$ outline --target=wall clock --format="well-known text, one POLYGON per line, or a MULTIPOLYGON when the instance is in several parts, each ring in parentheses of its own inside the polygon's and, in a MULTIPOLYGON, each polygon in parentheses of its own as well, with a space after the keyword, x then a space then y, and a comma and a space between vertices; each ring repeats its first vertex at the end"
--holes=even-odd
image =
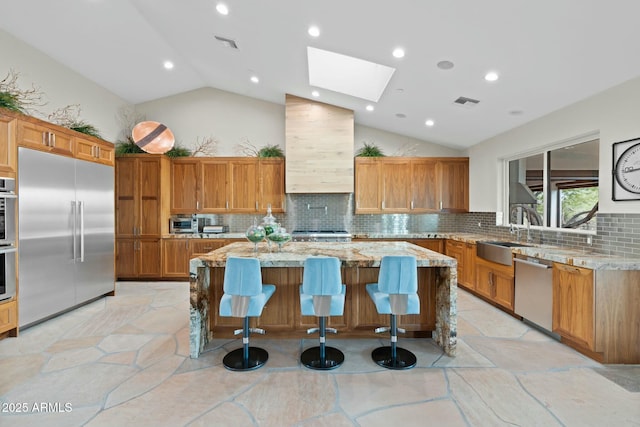
POLYGON ((613 185, 612 198, 614 201, 629 200, 640 200, 640 138, 624 141, 613 144, 613 185))

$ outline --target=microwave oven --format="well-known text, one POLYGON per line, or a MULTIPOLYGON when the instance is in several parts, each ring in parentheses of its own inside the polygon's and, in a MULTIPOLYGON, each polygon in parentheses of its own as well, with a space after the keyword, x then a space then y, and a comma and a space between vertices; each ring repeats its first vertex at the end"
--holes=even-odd
POLYGON ((170 233, 174 234, 189 233, 198 233, 198 221, 195 216, 191 217, 184 217, 172 216, 170 219, 170 233))

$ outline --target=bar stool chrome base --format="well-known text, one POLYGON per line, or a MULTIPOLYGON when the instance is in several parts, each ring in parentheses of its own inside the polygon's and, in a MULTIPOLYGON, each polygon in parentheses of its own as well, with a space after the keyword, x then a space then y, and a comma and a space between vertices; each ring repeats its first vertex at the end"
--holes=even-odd
POLYGON ((268 359, 268 352, 264 349, 257 347, 248 347, 248 358, 244 357, 244 348, 239 348, 226 354, 223 359, 223 364, 228 370, 235 371, 248 371, 258 369, 266 363, 268 359))
POLYGON ((390 346, 382 346, 372 351, 372 360, 380 366, 388 369, 399 370, 408 369, 412 368, 416 365, 417 361, 415 354, 410 351, 403 348, 397 347, 394 348, 390 346), (392 355, 395 349, 395 357, 392 355))
POLYGON ((323 359, 321 356, 321 346, 316 346, 308 349, 303 352, 300 359, 302 364, 308 368, 318 370, 329 370, 337 368, 344 362, 344 355, 342 351, 336 348, 327 346, 324 347, 325 355, 323 359))

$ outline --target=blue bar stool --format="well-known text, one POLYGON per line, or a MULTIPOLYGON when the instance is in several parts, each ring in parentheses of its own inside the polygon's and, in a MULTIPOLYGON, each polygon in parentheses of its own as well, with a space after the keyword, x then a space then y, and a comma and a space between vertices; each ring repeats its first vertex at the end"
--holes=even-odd
POLYGON ((378 283, 366 284, 366 290, 375 304, 378 314, 390 314, 390 327, 383 327, 375 329, 376 333, 389 331, 391 338, 390 346, 383 346, 375 349, 372 353, 372 359, 380 366, 391 369, 408 369, 414 367, 417 361, 416 356, 411 352, 403 348, 397 347, 397 332, 405 333, 403 329, 397 327, 396 315, 420 314, 420 303, 417 291, 417 267, 416 258, 412 256, 386 256, 382 258, 379 274, 378 283))
POLYGON ((233 371, 244 371, 257 369, 264 365, 269 357, 267 351, 261 348, 249 346, 249 332, 264 334, 265 330, 257 328, 249 328, 249 317, 256 317, 260 316, 265 305, 275 291, 275 286, 270 284, 262 285, 262 280, 259 260, 255 258, 228 257, 226 261, 223 289, 224 293, 220 301, 219 312, 220 316, 229 317, 244 317, 243 329, 236 330, 233 334, 243 333, 243 347, 229 352, 223 359, 223 363, 226 368, 233 371))
POLYGON ((326 332, 338 333, 336 329, 326 327, 327 316, 343 316, 346 290, 346 286, 342 284, 339 259, 334 257, 324 257, 318 256, 307 258, 304 263, 303 282, 300 288, 300 295, 301 311, 303 315, 319 317, 319 328, 310 328, 307 333, 319 332, 319 346, 313 347, 306 350, 301 354, 301 363, 308 368, 319 370, 330 370, 338 367, 344 362, 344 355, 342 351, 333 347, 326 346, 326 332))

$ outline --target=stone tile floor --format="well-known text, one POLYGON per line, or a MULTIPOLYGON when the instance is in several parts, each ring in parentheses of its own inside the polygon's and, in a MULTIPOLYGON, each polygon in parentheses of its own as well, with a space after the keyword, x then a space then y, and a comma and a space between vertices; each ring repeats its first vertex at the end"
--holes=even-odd
POLYGON ((301 350, 316 343, 314 338, 283 340, 259 337, 253 340, 270 352, 268 365, 254 372, 233 373, 220 366, 224 353, 240 345, 240 340, 215 340, 198 360, 188 358, 188 283, 155 283, 126 282, 117 284, 117 296, 105 298, 23 331, 19 338, 0 340, 0 426, 333 426, 492 426, 509 425, 530 426, 640 426, 640 370, 638 366, 602 366, 466 293, 459 290, 458 356, 447 358, 431 340, 399 338, 401 345, 417 353, 418 367, 408 371, 389 371, 378 367, 370 359, 370 351, 386 339, 342 339, 331 334, 329 341, 344 351, 346 358, 344 365, 330 372, 314 372, 300 366, 298 359, 301 350))

